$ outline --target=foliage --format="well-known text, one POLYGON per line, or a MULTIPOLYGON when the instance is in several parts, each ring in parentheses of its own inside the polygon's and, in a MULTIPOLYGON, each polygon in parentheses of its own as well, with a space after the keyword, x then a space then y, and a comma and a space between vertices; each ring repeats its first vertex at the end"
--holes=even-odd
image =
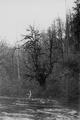
POLYGON ((73 26, 73 31, 74 29, 73 33, 74 32, 75 46, 76 50, 80 50, 80 4, 79 0, 76 0, 75 3, 74 11, 73 18, 73 24, 72 22, 73 26))

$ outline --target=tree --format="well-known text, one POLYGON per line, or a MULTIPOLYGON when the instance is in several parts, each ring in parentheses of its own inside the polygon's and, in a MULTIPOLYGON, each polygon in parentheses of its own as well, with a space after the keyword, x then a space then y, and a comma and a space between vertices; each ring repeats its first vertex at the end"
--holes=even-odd
POLYGON ((65 31, 64 33, 65 29, 64 31, 64 25, 61 19, 58 17, 56 21, 57 21, 57 36, 58 42, 58 46, 61 52, 63 59, 64 61, 64 54, 65 50, 64 41, 64 35, 65 31))
POLYGON ((72 25, 73 23, 73 29, 75 41, 75 46, 76 50, 80 50, 80 1, 78 0, 76 0, 75 3, 75 7, 72 9, 74 9, 73 20, 72 25))
POLYGON ((31 79, 36 79, 42 87, 43 85, 44 87, 45 82, 44 77, 44 69, 40 63, 40 59, 42 54, 41 51, 41 44, 40 40, 41 40, 40 36, 39 31, 34 29, 34 27, 30 26, 30 29, 26 30, 30 32, 30 34, 29 35, 25 35, 24 39, 27 40, 27 41, 24 46, 24 48, 27 53, 27 58, 28 56, 26 63, 26 69, 27 67, 26 71, 25 76, 30 79, 33 80, 31 79))
POLYGON ((29 35, 25 35, 24 38, 24 40, 26 40, 25 44, 23 45, 25 50, 27 54, 26 66, 27 70, 26 68, 26 74, 25 72, 26 79, 28 78, 32 80, 33 79, 34 79, 39 82, 40 86, 42 86, 44 89, 46 86, 46 80, 52 72, 54 65, 57 61, 56 52, 57 47, 55 46, 57 45, 55 41, 56 41, 56 33, 55 28, 51 28, 49 29, 47 35, 46 33, 47 38, 46 36, 47 47, 46 44, 44 42, 43 38, 39 32, 39 31, 34 29, 34 27, 30 26, 30 29, 26 30, 30 32, 30 34, 29 35), (55 51, 52 50, 54 49, 55 51))

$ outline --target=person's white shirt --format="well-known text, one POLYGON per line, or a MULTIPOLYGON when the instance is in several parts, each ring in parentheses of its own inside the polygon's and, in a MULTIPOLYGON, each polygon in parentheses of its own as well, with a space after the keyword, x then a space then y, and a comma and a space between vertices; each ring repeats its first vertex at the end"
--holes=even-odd
POLYGON ((29 93, 25 96, 29 99, 30 99, 32 95, 31 90, 29 90, 29 93))
POLYGON ((29 90, 29 94, 28 98, 30 99, 32 95, 31 90, 29 90))

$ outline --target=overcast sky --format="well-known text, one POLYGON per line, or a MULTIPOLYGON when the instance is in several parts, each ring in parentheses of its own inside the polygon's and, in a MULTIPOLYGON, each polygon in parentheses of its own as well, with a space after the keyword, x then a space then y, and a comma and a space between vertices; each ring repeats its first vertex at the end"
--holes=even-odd
POLYGON ((40 28, 41 29, 46 29, 52 22, 57 16, 59 16, 63 19, 65 19, 65 15, 66 11, 65 6, 65 1, 66 3, 66 8, 71 8, 73 5, 73 1, 75 0, 0 0, 0 39, 7 39, 5 40, 11 44, 15 43, 17 37, 18 41, 20 39, 20 35, 25 33, 25 30, 28 25, 34 25, 40 28))

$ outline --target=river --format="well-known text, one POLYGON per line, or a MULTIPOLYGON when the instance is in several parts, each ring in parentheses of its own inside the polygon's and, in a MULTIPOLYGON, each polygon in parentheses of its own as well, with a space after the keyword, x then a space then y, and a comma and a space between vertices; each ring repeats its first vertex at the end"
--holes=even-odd
POLYGON ((68 108, 66 108, 59 104, 60 103, 55 100, 45 99, 40 99, 38 98, 32 99, 18 98, 0 97, 0 120, 80 120, 79 112, 75 110, 68 108))

